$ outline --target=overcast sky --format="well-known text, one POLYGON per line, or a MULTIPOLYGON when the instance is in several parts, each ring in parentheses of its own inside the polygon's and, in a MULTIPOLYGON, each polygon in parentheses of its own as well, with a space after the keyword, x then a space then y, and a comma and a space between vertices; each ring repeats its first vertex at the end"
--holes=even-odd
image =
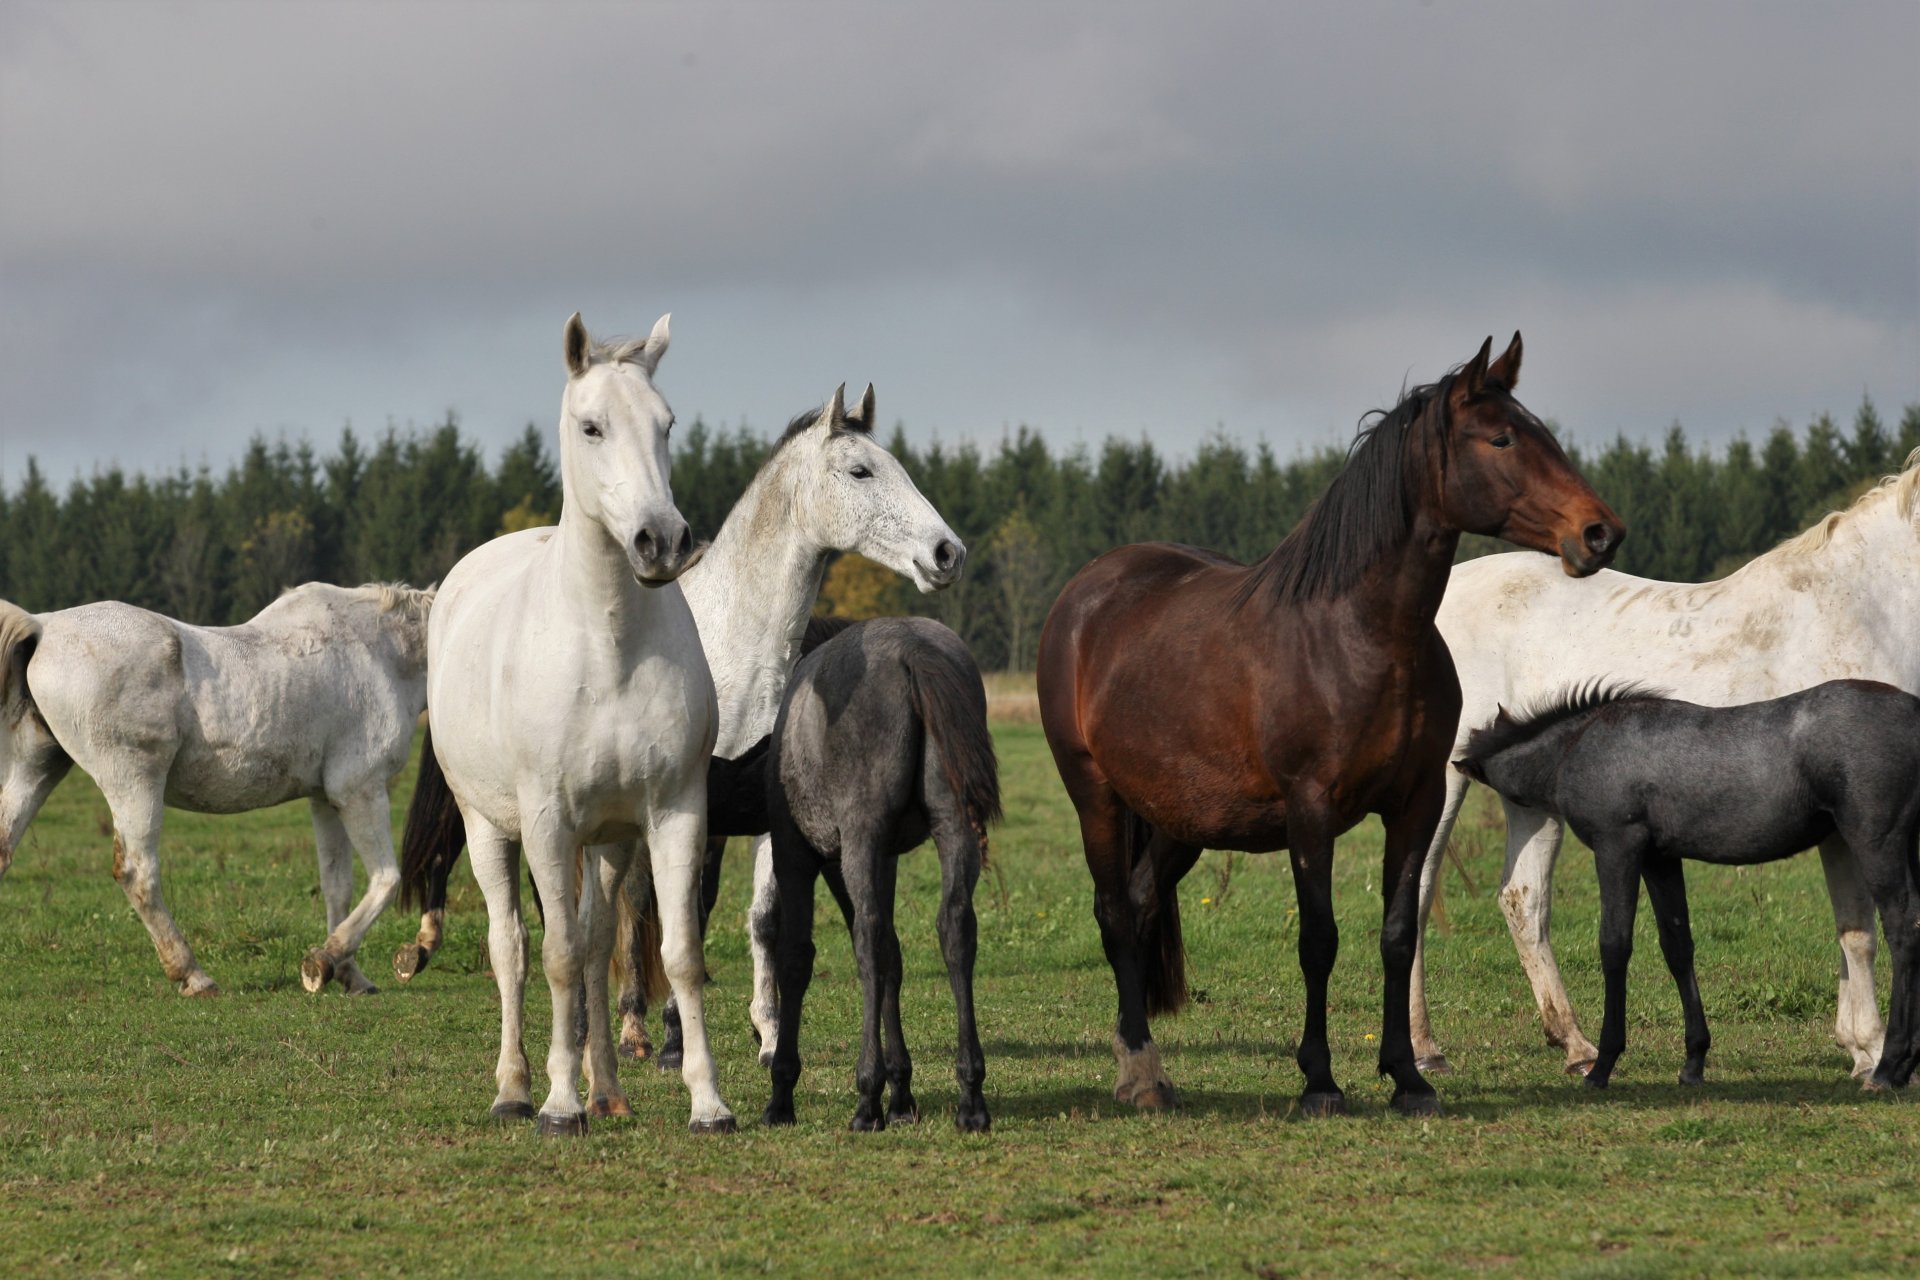
POLYGON ((346 421, 364 432, 457 415, 493 451, 530 421, 552 427, 562 383, 562 322, 577 308, 596 332, 642 332, 669 310, 675 339, 656 380, 681 417, 771 427, 844 381, 877 383, 882 420, 903 420, 916 438, 993 440, 1023 422, 1060 444, 1143 434, 1178 454, 1216 428, 1283 449, 1345 437, 1360 414, 1519 327, 1528 340, 1523 400, 1583 440, 1656 435, 1674 418, 1711 441, 1875 397, 1890 417, 1920 390, 1920 4, 1115 4, 291 5, 47 4, 0 0, 0 469, 11 486, 32 452, 59 483, 98 466, 226 465, 255 431, 333 444, 346 421))

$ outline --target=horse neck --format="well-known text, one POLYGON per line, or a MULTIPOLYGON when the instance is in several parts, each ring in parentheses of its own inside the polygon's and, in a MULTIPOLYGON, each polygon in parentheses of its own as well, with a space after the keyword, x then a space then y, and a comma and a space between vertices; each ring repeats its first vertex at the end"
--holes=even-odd
POLYGON ((687 577, 687 589, 717 681, 726 681, 722 668, 789 671, 823 577, 828 549, 804 533, 796 516, 795 477, 779 453, 756 476, 729 514, 708 550, 687 577))
POLYGON ((590 633, 605 634, 622 644, 636 624, 645 620, 651 592, 637 583, 624 549, 597 523, 563 500, 559 531, 547 544, 547 553, 553 560, 550 572, 542 573, 551 592, 557 594, 559 608, 579 620, 590 633))
POLYGON ((1499 792, 1531 807, 1547 807, 1556 812, 1558 807, 1553 805, 1556 776, 1579 735, 1588 726, 1586 717, 1575 718, 1550 726, 1529 739, 1504 749, 1483 765, 1490 785, 1499 792))

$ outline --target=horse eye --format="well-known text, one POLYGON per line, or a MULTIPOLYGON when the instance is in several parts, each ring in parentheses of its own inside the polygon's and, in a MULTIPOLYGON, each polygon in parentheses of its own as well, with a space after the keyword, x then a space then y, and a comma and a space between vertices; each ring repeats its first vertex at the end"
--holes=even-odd
POLYGON ((1511 447, 1514 442, 1511 435, 1504 433, 1493 438, 1490 442, 1492 446, 1498 449, 1506 449, 1511 447))
POLYGON ((602 437, 603 433, 601 427, 596 423, 590 421, 583 424, 583 433, 590 438, 598 439, 602 437))
POLYGON ((865 465, 857 465, 851 469, 849 474, 854 478, 862 480, 871 478, 872 472, 865 465))

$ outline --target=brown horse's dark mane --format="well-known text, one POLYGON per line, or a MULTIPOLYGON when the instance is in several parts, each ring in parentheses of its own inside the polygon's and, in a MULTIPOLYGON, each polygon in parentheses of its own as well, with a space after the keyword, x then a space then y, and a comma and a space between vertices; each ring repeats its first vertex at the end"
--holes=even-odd
POLYGON ((1258 563, 1233 600, 1236 608, 1258 595, 1278 605, 1338 597, 1353 589, 1372 566, 1406 540, 1412 529, 1416 495, 1407 463, 1408 448, 1424 422, 1435 437, 1444 459, 1449 425, 1448 399, 1457 368, 1433 383, 1414 387, 1391 410, 1377 410, 1364 417, 1341 471, 1274 551, 1258 563))
POLYGON ((1542 702, 1522 710, 1517 717, 1504 714, 1470 734, 1461 759, 1483 763, 1498 754, 1535 738, 1553 727, 1611 705, 1623 702, 1664 699, 1670 696, 1666 690, 1631 681, 1613 681, 1597 678, 1585 684, 1571 684, 1542 702))

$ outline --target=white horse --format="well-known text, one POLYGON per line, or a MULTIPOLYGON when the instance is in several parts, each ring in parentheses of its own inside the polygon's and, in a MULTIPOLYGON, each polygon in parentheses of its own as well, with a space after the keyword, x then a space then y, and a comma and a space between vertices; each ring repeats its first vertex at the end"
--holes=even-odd
POLYGON ((688 1044, 682 1076, 691 1094, 693 1131, 731 1131, 736 1121, 716 1090, 701 1001, 703 967, 696 898, 706 822, 706 774, 717 721, 714 688, 691 611, 674 579, 692 556, 691 531, 673 503, 669 482, 670 409, 650 381, 670 337, 665 316, 644 341, 594 344, 576 313, 565 326, 566 381, 559 425, 563 502, 559 525, 496 538, 464 557, 443 582, 429 629, 429 719, 433 750, 458 808, 490 918, 489 946, 503 1013, 495 1116, 531 1116, 529 1069, 521 1032, 527 953, 519 900, 518 860, 522 850, 547 911, 542 962, 553 999, 548 1095, 539 1113, 542 1133, 584 1134, 587 1122, 577 1087, 582 1051, 571 1029, 575 983, 584 979, 589 999, 587 1062, 595 1114, 629 1114, 617 1077, 606 1002, 606 974, 613 941, 611 905, 639 845, 646 847, 662 917, 662 960, 681 1008, 688 1044), (575 853, 586 845, 583 881, 576 887, 575 853))
MULTIPOLYGON (((1888 478, 1853 504, 1718 581, 1700 584, 1654 582, 1605 570, 1583 583, 1566 579, 1549 559, 1522 553, 1488 557, 1456 566, 1437 619, 1458 670, 1464 698, 1456 756, 1468 733, 1493 719, 1499 706, 1523 707, 1595 678, 1646 683, 1688 701, 1717 706, 1774 698, 1836 678, 1867 678, 1920 694, 1920 450, 1901 474, 1888 478)), ((1552 871, 1564 837, 1559 820, 1506 802, 1508 839, 1499 899, 1535 994, 1549 1043, 1564 1047, 1569 1073, 1584 1073, 1597 1051, 1578 1026, 1549 941, 1552 871)), ((1874 990, 1874 908, 1847 845, 1835 836, 1820 846, 1842 953, 1835 1040, 1853 1056, 1855 1076, 1870 1073, 1880 1056, 1883 1031, 1874 990)), ((1447 804, 1424 869, 1421 895, 1422 931, 1433 901, 1447 840, 1468 784, 1465 776, 1449 768, 1447 804)), ((1417 952, 1410 1000, 1414 1043, 1422 1070, 1446 1069, 1425 1006, 1424 955, 1417 952)))
POLYGON ((302 984, 314 992, 336 977, 350 994, 375 991, 354 960, 361 940, 399 886, 390 830, 388 785, 406 763, 418 715, 426 707, 426 630, 433 592, 386 585, 345 588, 316 583, 290 590, 242 626, 212 628, 189 625, 131 605, 101 602, 34 617, 0 601, 0 875, 50 790, 75 762, 95 780, 110 806, 114 827, 113 873, 149 932, 168 978, 190 997, 218 993, 163 902, 157 855, 164 805, 207 813, 236 813, 309 798, 329 935, 302 960, 302 984), (352 903, 352 854, 358 848, 369 884, 357 906, 352 903))
MULTIPOLYGON (((844 408, 844 384, 820 411, 794 417, 704 553, 679 579, 697 624, 717 692, 719 720, 715 751, 722 756, 735 756, 771 731, 830 553, 855 552, 906 576, 923 591, 939 590, 958 580, 966 547, 917 489, 902 464, 875 439, 875 392, 869 384, 857 407, 844 408)), ((756 893, 750 928, 755 958, 754 1022, 762 1035, 763 1056, 774 1044, 771 936, 777 924, 772 892, 770 847, 764 836, 756 845, 756 893)), ((443 939, 443 885, 430 890, 418 936, 395 955, 396 972, 405 980, 424 967, 443 939)), ((621 1051, 644 1057, 648 1051, 640 986, 643 964, 628 954, 622 998, 621 1051)), ((647 945, 649 933, 632 927, 647 908, 645 881, 630 878, 621 923, 626 948, 647 945)), ((706 874, 718 871, 710 858, 706 874)))
MULTIPOLYGON (((844 384, 818 415, 796 418, 729 515, 705 555, 682 579, 714 676, 721 716, 716 754, 731 759, 771 732, 830 553, 854 551, 910 579, 922 593, 941 590, 959 579, 966 547, 918 490, 902 464, 873 438, 876 400, 870 383, 856 411, 843 411, 844 384)), ((760 1039, 763 1064, 769 1060, 777 1035, 777 994, 772 958, 779 918, 770 835, 754 842, 754 892, 748 920, 755 979, 750 1015, 760 1039)), ((642 1045, 645 1033, 629 993, 623 999, 623 1044, 642 1045)), ((708 863, 708 875, 717 874, 717 861, 708 863)))

